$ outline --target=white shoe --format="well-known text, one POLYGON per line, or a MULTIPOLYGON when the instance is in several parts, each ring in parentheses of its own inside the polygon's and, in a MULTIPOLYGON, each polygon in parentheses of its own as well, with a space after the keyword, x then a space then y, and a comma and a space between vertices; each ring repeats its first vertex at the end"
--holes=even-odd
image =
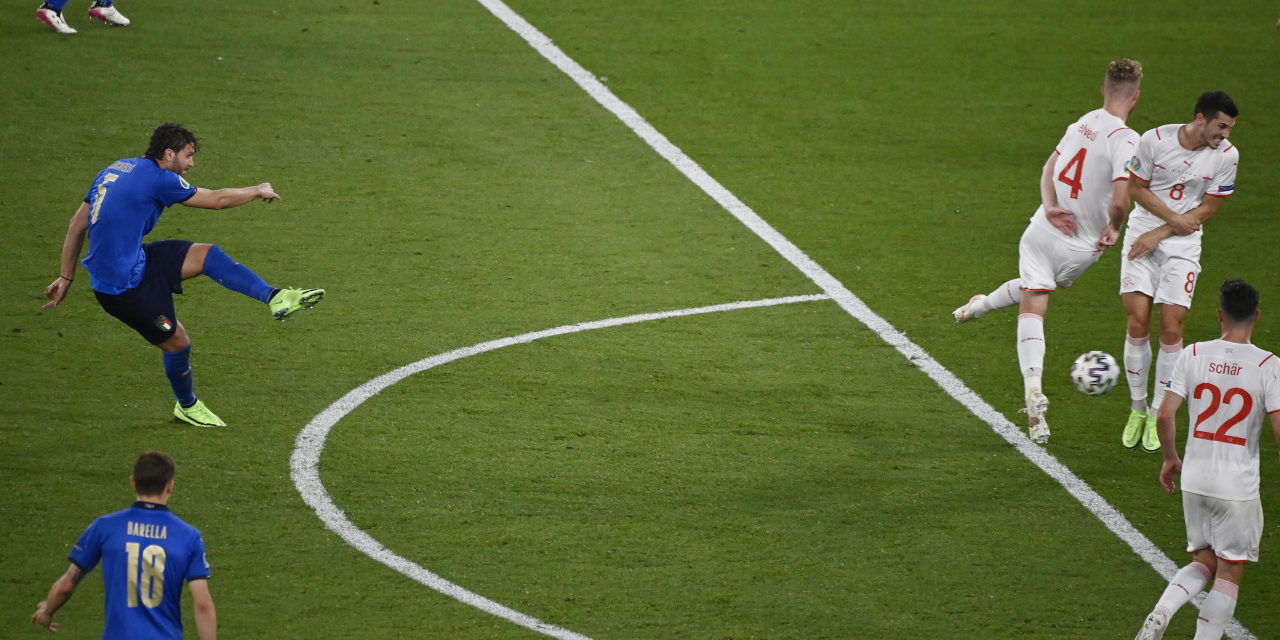
POLYGON ((983 293, 972 296, 969 302, 953 311, 953 316, 957 323, 962 323, 973 319, 977 319, 983 315, 988 311, 979 303, 987 297, 983 293))
POLYGON ((130 20, 121 13, 112 5, 103 6, 95 5, 89 9, 88 14, 90 18, 102 22, 111 26, 129 26, 130 20))
POLYGON ((1028 434, 1033 443, 1044 445, 1049 441, 1050 431, 1045 418, 1049 402, 1046 396, 1041 391, 1034 391, 1027 396, 1025 412, 1028 416, 1028 434))
POLYGON ((60 12, 42 6, 37 10, 36 15, 38 19, 54 31, 63 34, 74 34, 78 32, 68 25, 60 12))
POLYGON ((1160 640, 1163 636, 1169 617, 1167 612, 1162 608, 1157 608, 1148 615, 1138 633, 1135 637, 1135 640, 1160 640))

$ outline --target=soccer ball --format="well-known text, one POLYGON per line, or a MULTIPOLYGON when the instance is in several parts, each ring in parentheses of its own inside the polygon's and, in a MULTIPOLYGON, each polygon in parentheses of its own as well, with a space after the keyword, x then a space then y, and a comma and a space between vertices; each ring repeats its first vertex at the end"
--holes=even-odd
POLYGON ((1071 378, 1077 389, 1082 393, 1089 395, 1103 395, 1116 385, 1120 375, 1120 368, 1116 360, 1110 355, 1104 352, 1095 350, 1081 355, 1073 363, 1071 369, 1071 378))

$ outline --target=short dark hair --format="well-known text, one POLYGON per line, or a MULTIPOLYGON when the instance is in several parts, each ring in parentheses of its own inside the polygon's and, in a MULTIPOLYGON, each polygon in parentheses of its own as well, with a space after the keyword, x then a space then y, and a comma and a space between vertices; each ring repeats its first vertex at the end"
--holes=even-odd
POLYGON ((1219 113, 1223 113, 1232 118, 1236 118, 1239 114, 1235 103, 1229 95, 1221 91, 1210 91, 1202 94, 1197 101, 1195 109, 1195 115, 1203 114, 1207 120, 1213 120, 1219 113))
POLYGON ((1260 294, 1253 286, 1241 280, 1228 280, 1220 287, 1219 306, 1226 318, 1236 324, 1252 322, 1259 305, 1260 294))
POLYGON ((163 158, 165 149, 171 149, 177 152, 189 144, 193 146, 193 151, 199 151, 199 143, 197 137, 190 131, 178 123, 165 123, 156 128, 150 139, 149 145, 143 156, 155 160, 163 158))
POLYGON ((133 476, 135 488, 138 495, 153 496, 162 494, 167 484, 175 477, 175 463, 169 455, 160 451, 147 451, 139 454, 135 460, 133 471, 133 476))

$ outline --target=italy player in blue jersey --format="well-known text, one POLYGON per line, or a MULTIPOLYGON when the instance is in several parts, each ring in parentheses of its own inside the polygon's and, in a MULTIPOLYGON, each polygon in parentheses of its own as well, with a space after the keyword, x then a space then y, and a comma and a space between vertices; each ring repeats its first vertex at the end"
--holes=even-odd
POLYGON ((174 490, 175 465, 171 457, 159 450, 138 454, 130 480, 136 491, 136 500, 130 508, 97 518, 77 540, 69 556, 70 566, 51 588, 46 599, 38 604, 31 621, 54 631, 59 629, 52 617, 70 598, 83 577, 101 563, 105 594, 105 614, 104 639, 148 640, 165 638, 182 639, 183 631, 180 603, 182 586, 185 581, 192 598, 196 625, 200 640, 213 640, 216 636, 216 612, 208 586, 210 573, 201 532, 174 515, 166 506, 174 490))
POLYGON ((47 288, 45 309, 56 307, 65 298, 75 277, 79 257, 87 236, 90 249, 82 262, 89 274, 91 286, 101 306, 163 351, 163 368, 176 398, 174 417, 199 427, 227 426, 195 396, 190 364, 191 343, 184 327, 176 318, 173 293, 182 293, 182 281, 203 274, 225 287, 267 304, 273 317, 282 320, 323 300, 323 289, 283 289, 272 287, 255 273, 227 256, 218 246, 181 240, 143 242, 166 208, 176 203, 203 209, 220 209, 238 206, 259 199, 270 201, 280 199, 270 184, 212 190, 191 186, 184 177, 194 164, 193 156, 199 148, 196 136, 180 125, 167 123, 155 129, 144 157, 118 160, 99 173, 70 222, 62 249, 60 274, 47 288))

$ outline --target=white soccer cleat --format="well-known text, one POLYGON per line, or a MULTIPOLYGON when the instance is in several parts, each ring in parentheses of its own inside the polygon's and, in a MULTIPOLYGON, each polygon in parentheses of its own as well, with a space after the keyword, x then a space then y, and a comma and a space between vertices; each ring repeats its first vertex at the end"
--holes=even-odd
POLYGON ((130 25, 130 20, 116 9, 113 5, 100 6, 96 4, 89 9, 88 14, 90 18, 102 22, 111 26, 119 26, 121 27, 130 25))
POLYGON ((1033 391, 1027 396, 1026 407, 1023 411, 1028 414, 1028 434, 1033 443, 1044 445, 1049 441, 1050 431, 1045 418, 1049 402, 1046 396, 1041 391, 1033 391))
POLYGON ((1166 611, 1162 608, 1157 608, 1148 615, 1138 633, 1135 637, 1135 640, 1161 640, 1168 622, 1169 617, 1166 611))
POLYGON ((74 34, 78 32, 68 25, 61 13, 50 8, 42 6, 37 10, 36 14, 37 18, 55 32, 62 34, 74 34))
POLYGON ((969 302, 953 311, 953 316, 957 323, 961 323, 978 318, 985 314, 987 310, 980 302, 987 297, 983 293, 972 296, 969 302))

